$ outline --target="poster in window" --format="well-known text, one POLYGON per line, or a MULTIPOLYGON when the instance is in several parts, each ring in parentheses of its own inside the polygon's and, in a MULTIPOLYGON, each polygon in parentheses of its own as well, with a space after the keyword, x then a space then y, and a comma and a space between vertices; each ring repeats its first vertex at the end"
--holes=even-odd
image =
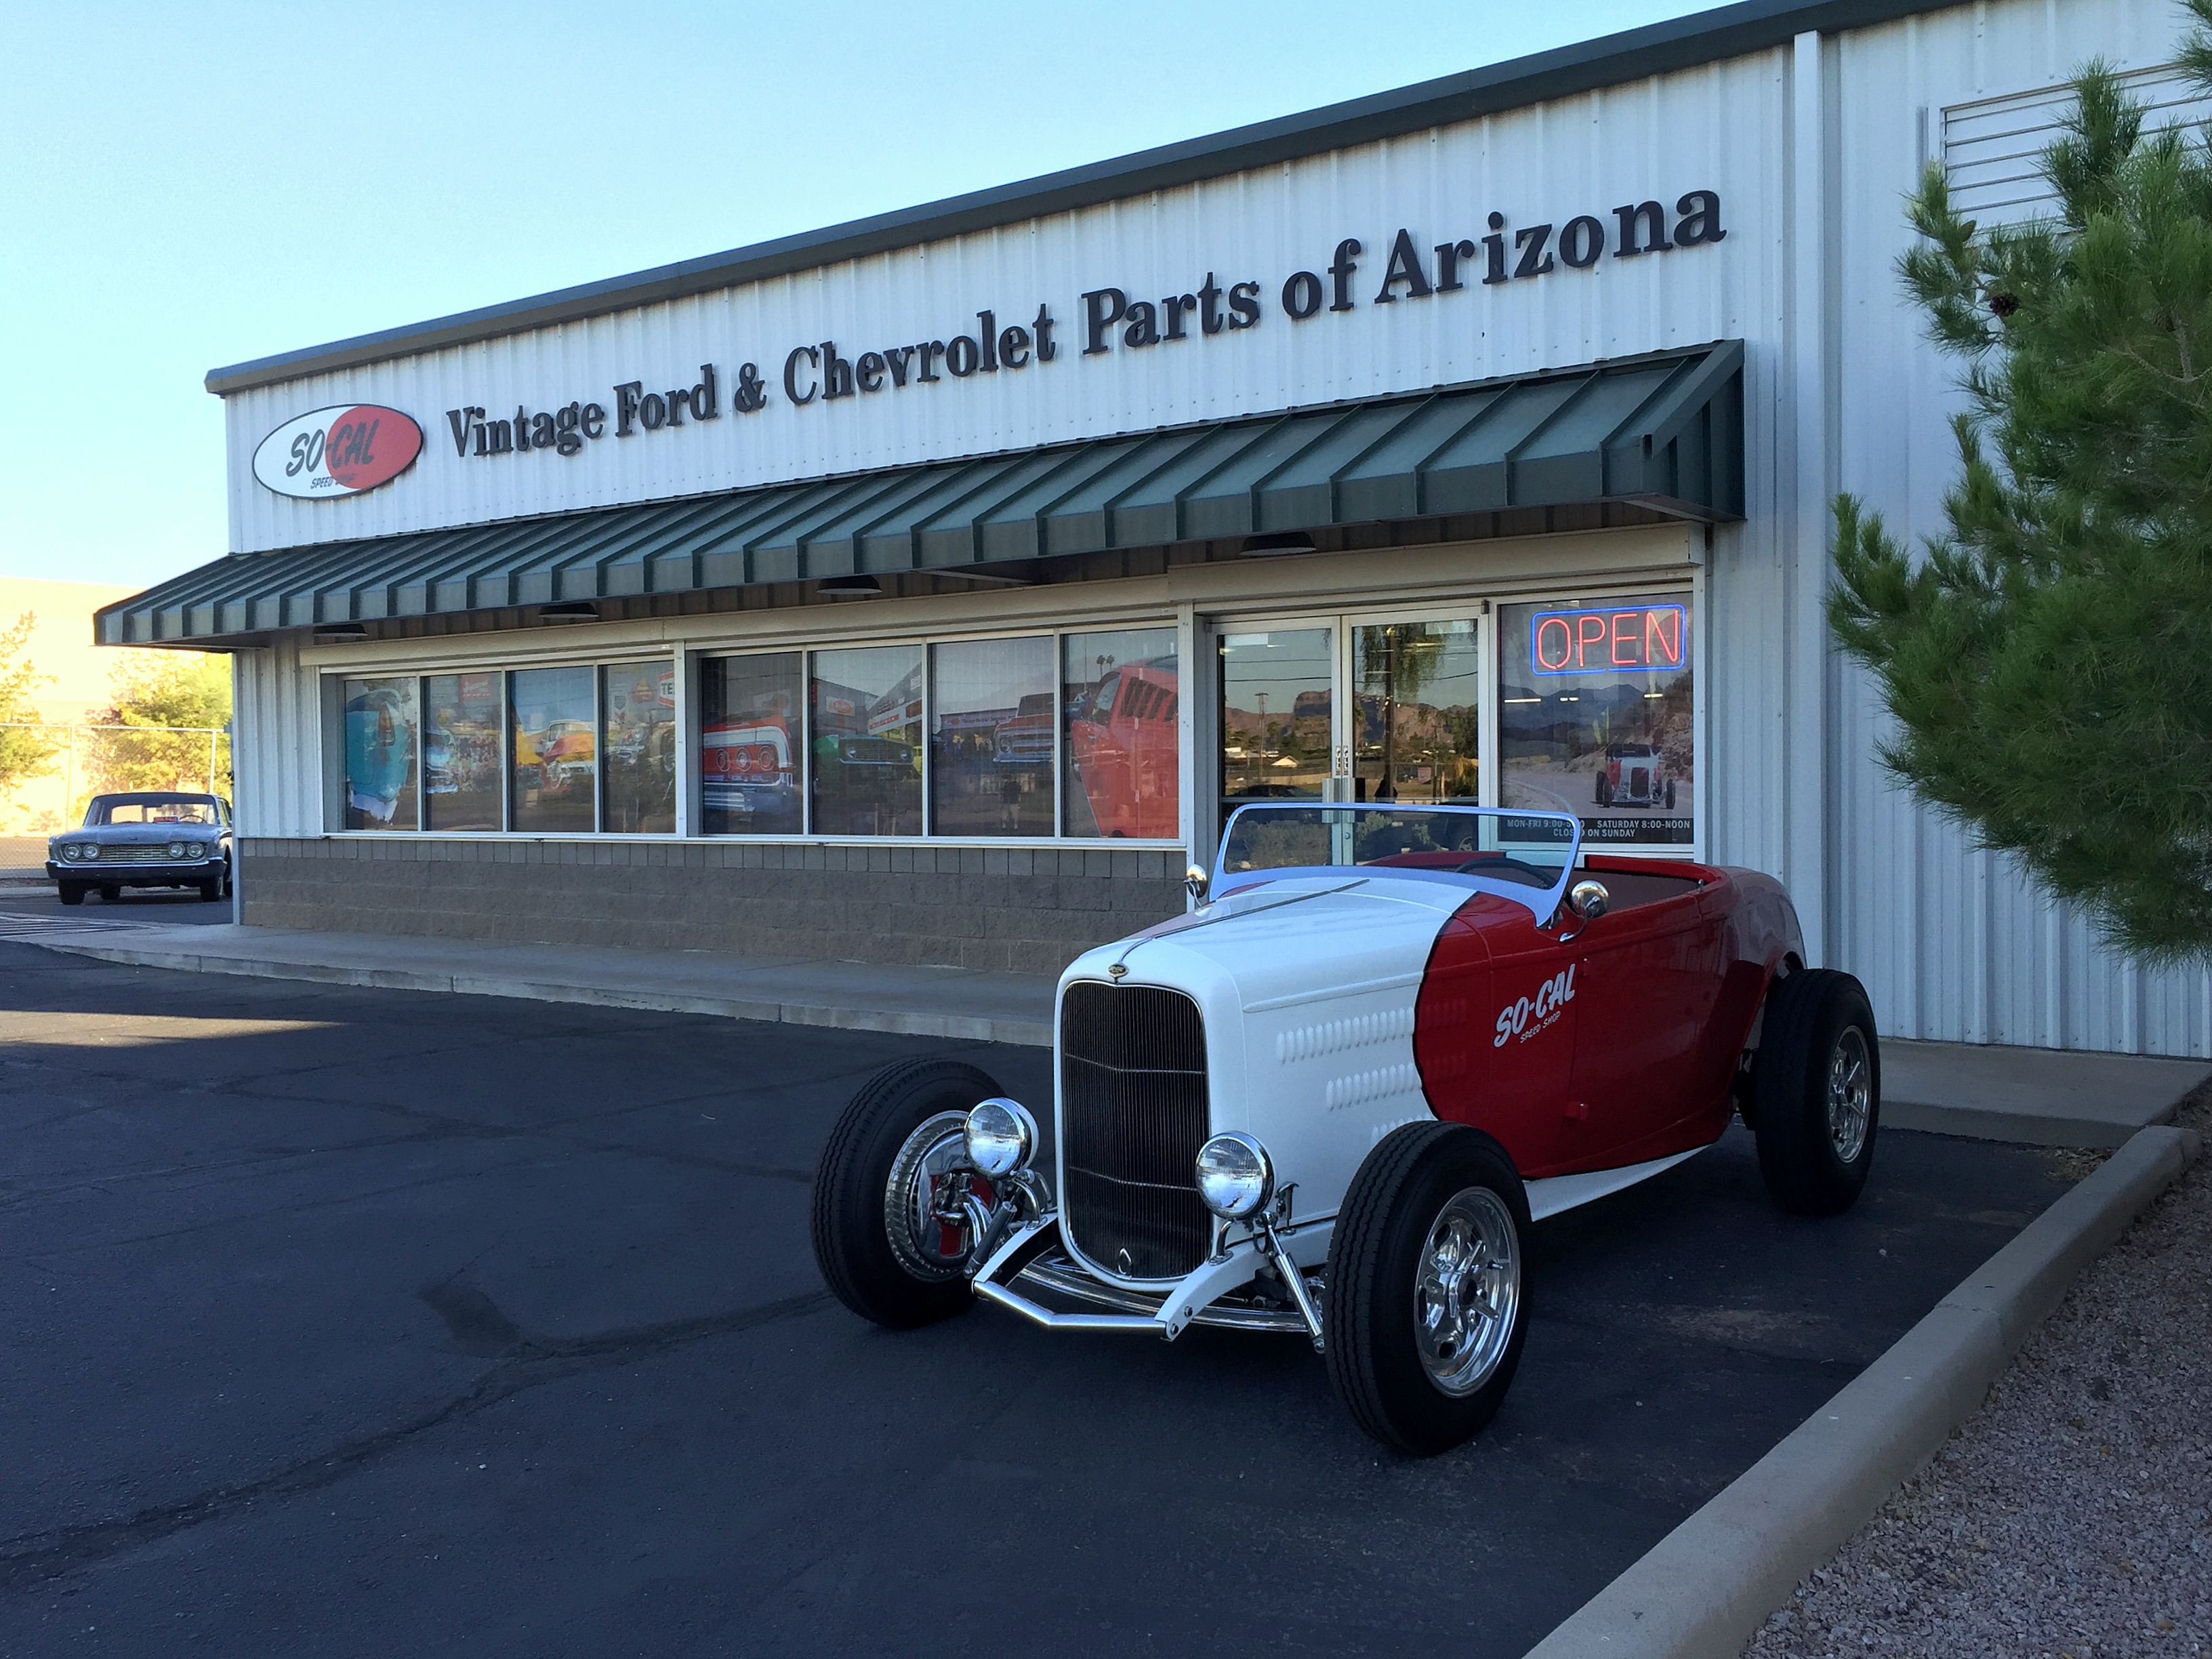
POLYGON ((1054 831, 1054 764, 1055 705, 1052 641, 1041 636, 959 642, 933 647, 933 697, 931 706, 932 832, 956 836, 1050 836, 1054 831))
POLYGON ((704 833, 798 835, 805 827, 798 773, 803 738, 801 659, 797 651, 708 659, 701 665, 701 795, 704 833))
POLYGON ((1070 633, 1062 641, 1062 719, 1066 784, 1066 833, 1072 836, 1171 840, 1180 835, 1180 682, 1176 635, 1173 627, 1070 633))
POLYGON ((517 671, 510 675, 512 781, 512 827, 520 832, 586 834, 597 830, 597 726, 593 669, 580 666, 517 671))
POLYGON ((923 655, 920 647, 902 646, 821 651, 813 653, 811 713, 811 781, 814 833, 830 836, 917 836, 922 833, 921 739, 923 655))
POLYGON ((425 678, 424 806, 427 829, 442 831, 497 831, 501 826, 502 710, 501 675, 495 672, 433 675, 425 678))
POLYGON ((343 682, 344 826, 349 830, 414 830, 417 824, 416 799, 417 688, 413 678, 348 678, 343 682))
POLYGON ((673 663, 664 661, 605 665, 600 670, 605 797, 604 828, 610 833, 674 834, 677 735, 675 722, 673 663))
POLYGON ((1694 693, 1689 596, 1665 595, 1504 606, 1499 610, 1501 805, 1579 814, 1586 843, 1595 846, 1687 847, 1694 842, 1694 693))

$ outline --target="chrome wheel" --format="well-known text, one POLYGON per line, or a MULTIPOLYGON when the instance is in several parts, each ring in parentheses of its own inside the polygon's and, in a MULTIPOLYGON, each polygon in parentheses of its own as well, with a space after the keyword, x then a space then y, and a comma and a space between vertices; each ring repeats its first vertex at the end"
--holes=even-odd
POLYGON ((964 1134, 965 1113, 943 1111, 923 1121, 906 1139, 892 1163, 884 1197, 885 1231, 893 1251, 903 1266, 918 1279, 939 1283, 962 1276, 969 1248, 964 1227, 947 1225, 936 1218, 935 1205, 940 1188, 954 1173, 967 1169, 964 1134))
POLYGON ((1458 1398, 1474 1393, 1486 1382, 1507 1351, 1517 1318, 1522 1273, 1520 1244, 1511 1213, 1500 1198, 1486 1187, 1469 1187, 1449 1199, 1431 1224, 1416 1271, 1414 1309, 1416 1348, 1430 1381, 1445 1395, 1458 1398))
POLYGON ((1854 1025, 1843 1030, 1830 1056, 1827 1083, 1827 1124, 1832 1144, 1838 1158, 1847 1166, 1856 1162, 1864 1148, 1869 1120, 1872 1093, 1872 1069, 1864 1035, 1854 1025))

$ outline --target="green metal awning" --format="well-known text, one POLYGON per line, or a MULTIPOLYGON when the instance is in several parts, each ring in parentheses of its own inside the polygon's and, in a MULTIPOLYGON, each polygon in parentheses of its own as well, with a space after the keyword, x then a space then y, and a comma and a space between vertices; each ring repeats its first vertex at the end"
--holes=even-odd
POLYGON ((101 644, 222 644, 276 630, 870 574, 994 569, 1017 574, 1023 562, 1114 550, 1539 507, 1622 501, 1707 522, 1743 515, 1742 344, 1735 341, 1522 377, 1141 434, 640 506, 224 557, 97 613, 101 644))

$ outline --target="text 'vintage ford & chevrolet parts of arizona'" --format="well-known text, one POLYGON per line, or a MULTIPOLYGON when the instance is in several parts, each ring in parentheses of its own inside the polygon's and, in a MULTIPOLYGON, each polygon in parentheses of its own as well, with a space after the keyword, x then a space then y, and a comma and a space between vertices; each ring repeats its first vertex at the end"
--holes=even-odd
POLYGON ((1058 987, 1055 1099, 1048 1126, 975 1066, 944 1060, 894 1064, 862 1086, 831 1133, 813 1188, 812 1244, 827 1282, 848 1308, 886 1328, 915 1328, 986 1299, 1052 1329, 1179 1336, 1192 1322, 1306 1334, 1355 1420, 1382 1443, 1411 1455, 1442 1451, 1479 1431, 1510 1386, 1525 1333, 1524 1276, 1532 1223, 1656 1175, 1717 1140, 1735 1112, 1753 1129, 1765 1182, 1783 1208, 1816 1216, 1849 1208, 1867 1181, 1879 1117, 1879 1050, 1868 997, 1850 975, 1805 967, 1795 908, 1778 882, 1749 870, 1583 855, 1574 817, 1470 807, 1247 805, 1230 821, 1214 872, 1191 871, 1195 910, 1077 958, 1058 987))

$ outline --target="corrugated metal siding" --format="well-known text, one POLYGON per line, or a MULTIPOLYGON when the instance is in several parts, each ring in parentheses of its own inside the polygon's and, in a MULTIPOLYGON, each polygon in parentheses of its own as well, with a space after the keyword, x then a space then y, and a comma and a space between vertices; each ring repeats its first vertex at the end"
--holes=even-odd
MULTIPOLYGON (((2042 172, 2041 159, 2051 144, 2065 135, 2063 124, 2075 102, 2069 85, 2063 85, 1946 106, 1941 115, 1942 158, 1954 208, 1985 225, 2007 224, 2053 214, 2057 198, 2042 172)), ((2194 134, 2212 114, 2212 105, 2177 66, 2169 64, 2128 74, 2122 78, 2130 96, 2146 106, 2145 131, 2180 124, 2194 134)))
MULTIPOLYGON (((1840 42, 1841 277, 1838 315, 1840 478, 1910 540, 1942 529, 1942 494, 1955 473, 1955 450, 1944 422, 1958 404, 1954 365, 1928 348, 1898 286, 1893 264, 1910 240, 1900 207, 1921 163, 1917 111, 1943 112, 1937 134, 1979 143, 1964 182, 1985 215, 2006 205, 1995 133, 2023 111, 2053 118, 2064 106, 2068 77, 2100 54, 2149 88, 2166 86, 2156 71, 2171 59, 2184 20, 2165 0, 2098 0, 2095 4, 2016 0, 1959 9, 1844 37, 1840 42)), ((1965 835, 1891 787, 1873 752, 1887 724, 1863 677, 1839 662, 1834 708, 1836 940, 1831 956, 1866 980, 1885 1030, 1902 1036, 2175 1054, 2212 1054, 2212 972, 2144 970, 2100 945, 2086 919, 2027 884, 2008 860, 1972 848, 1965 835)))
POLYGON ((1778 162, 1769 143, 1775 94, 1771 70, 1756 58, 1611 89, 1451 128, 646 309, 234 395, 228 399, 233 550, 258 550, 697 494, 1059 443, 1494 378, 1738 336, 1747 248, 1773 234, 1778 162), (1674 200, 1694 187, 1720 191, 1730 241, 1504 284, 1388 305, 1371 305, 1396 228, 1411 228, 1420 246, 1481 234, 1492 208, 1518 225, 1611 211, 1624 200, 1674 200), (767 409, 743 416, 726 410, 738 363, 753 360, 773 384, 789 347, 833 337, 842 353, 957 334, 988 307, 1005 323, 1030 321, 1042 300, 1052 304, 1062 352, 1054 363, 793 409, 777 386, 767 409), (555 408, 641 376, 650 390, 692 385, 702 358, 719 365, 726 412, 715 422, 596 442, 578 457, 457 458, 443 411, 459 406, 555 408), (422 459, 396 483, 353 498, 300 501, 277 496, 252 480, 249 457, 260 439, 296 412, 347 400, 382 402, 412 414, 426 430, 422 459), (1251 331, 1082 356, 1079 295, 1110 284, 1139 298, 1194 291, 1208 273, 1262 283, 1263 321, 1251 331), (1279 284, 1295 270, 1322 270, 1345 236, 1364 240, 1354 311, 1293 323, 1279 309, 1279 284))

